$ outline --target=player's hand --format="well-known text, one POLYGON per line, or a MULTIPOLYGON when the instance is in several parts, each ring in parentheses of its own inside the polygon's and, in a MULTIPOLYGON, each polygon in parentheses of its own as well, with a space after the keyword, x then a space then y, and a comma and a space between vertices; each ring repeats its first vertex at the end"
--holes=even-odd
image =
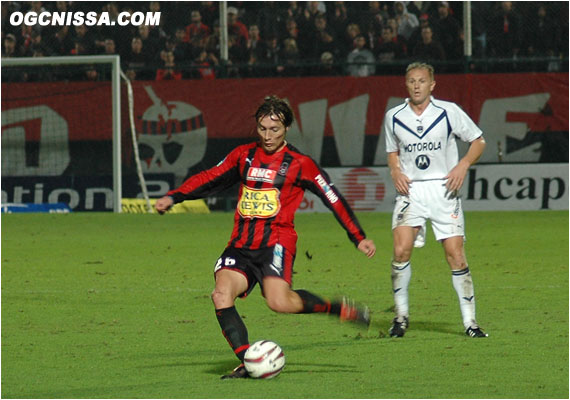
POLYGON ((445 179, 447 179, 446 188, 451 192, 458 191, 462 186, 469 168, 469 164, 460 162, 446 175, 445 179))
POLYGON ((369 258, 373 257, 374 256, 376 251, 376 247, 373 241, 369 239, 364 239, 358 244, 357 248, 369 258))
POLYGON ((156 211, 160 214, 164 214, 167 211, 173 206, 174 202, 171 196, 164 196, 156 201, 155 206, 156 211))
POLYGON ((406 175, 398 171, 394 171, 391 175, 392 175, 392 179, 396 190, 398 194, 405 195, 409 195, 409 189, 411 181, 406 175))

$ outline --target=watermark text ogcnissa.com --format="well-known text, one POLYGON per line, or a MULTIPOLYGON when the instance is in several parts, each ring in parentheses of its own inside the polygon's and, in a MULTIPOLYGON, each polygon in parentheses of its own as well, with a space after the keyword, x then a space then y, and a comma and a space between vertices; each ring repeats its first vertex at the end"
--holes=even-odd
POLYGON ((31 12, 24 13, 20 12, 15 12, 10 15, 10 24, 14 26, 18 26, 23 24, 27 26, 33 26, 37 25, 44 26, 79 26, 84 24, 87 26, 125 26, 129 25, 138 26, 144 25, 153 26, 158 26, 160 23, 161 12, 133 12, 135 13, 123 12, 119 13, 116 20, 112 20, 108 12, 104 12, 98 13, 94 11, 88 12, 77 11, 75 12, 46 12, 41 13, 31 12))

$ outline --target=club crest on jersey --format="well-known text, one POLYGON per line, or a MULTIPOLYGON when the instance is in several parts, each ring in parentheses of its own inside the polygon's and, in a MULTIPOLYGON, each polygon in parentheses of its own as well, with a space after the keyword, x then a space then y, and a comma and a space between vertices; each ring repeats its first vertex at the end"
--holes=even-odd
POLYGON ((424 155, 419 155, 415 160, 416 167, 421 170, 423 170, 427 169, 430 165, 430 160, 428 156, 424 155))
POLYGON ((263 168, 249 167, 247 174, 247 180, 249 181, 260 182, 273 183, 276 175, 276 171, 268 169, 263 168))
POLYGON ((422 125, 418 125, 417 128, 417 130, 418 134, 422 134, 423 130, 423 126, 422 125))
POLYGON ((280 210, 280 191, 276 188, 260 189, 256 189, 245 186, 243 186, 241 196, 238 202, 237 210, 242 217, 249 218, 270 218, 275 216, 280 210))

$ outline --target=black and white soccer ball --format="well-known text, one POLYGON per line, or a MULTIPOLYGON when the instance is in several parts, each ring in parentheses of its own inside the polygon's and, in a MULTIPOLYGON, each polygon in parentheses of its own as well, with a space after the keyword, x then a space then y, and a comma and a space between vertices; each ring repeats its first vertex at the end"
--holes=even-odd
POLYGON ((273 341, 261 340, 252 344, 245 353, 244 362, 245 367, 250 377, 262 379, 269 379, 275 377, 281 372, 285 365, 285 356, 280 346, 273 341))

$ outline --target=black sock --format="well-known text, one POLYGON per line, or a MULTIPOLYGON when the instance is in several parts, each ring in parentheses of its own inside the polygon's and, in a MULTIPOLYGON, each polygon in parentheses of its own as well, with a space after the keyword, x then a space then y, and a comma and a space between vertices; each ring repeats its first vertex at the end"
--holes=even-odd
POLYGON ((304 308, 300 313, 319 313, 336 314, 340 314, 340 303, 332 303, 317 296, 305 290, 294 290, 301 298, 303 302, 304 308))
POLYGON ((235 306, 228 308, 215 310, 217 318, 223 334, 239 360, 243 362, 244 356, 246 351, 249 347, 248 334, 247 329, 236 309, 235 306))

